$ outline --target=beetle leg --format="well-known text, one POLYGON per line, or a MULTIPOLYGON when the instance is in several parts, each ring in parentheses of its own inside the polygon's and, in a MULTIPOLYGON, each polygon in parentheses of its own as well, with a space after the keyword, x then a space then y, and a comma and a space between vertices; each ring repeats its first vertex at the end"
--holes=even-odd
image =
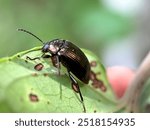
POLYGON ((61 68, 59 56, 55 55, 53 56, 51 56, 51 58, 53 66, 57 68, 58 74, 60 77, 60 68, 61 68))
MULTIPOLYGON (((60 77, 60 66, 61 68, 59 56, 56 56, 57 66, 58 74, 60 77)), ((60 99, 62 99, 62 87, 60 82, 60 99)))
POLYGON ((45 53, 43 53, 41 57, 38 57, 32 58, 28 56, 26 56, 26 59, 32 60, 36 60, 36 59, 40 60, 42 58, 49 58, 50 56, 49 55, 45 55, 45 53))
MULTIPOLYGON (((57 68, 58 74, 59 77, 60 75, 60 68, 61 68, 59 56, 55 55, 52 55, 51 58, 53 66, 57 68)), ((60 82, 60 99, 62 99, 62 87, 60 82)))
POLYGON ((40 58, 44 58, 45 54, 43 53, 41 57, 38 57, 32 58, 28 56, 26 56, 26 59, 33 60, 39 59, 40 61, 40 58))
POLYGON ((52 56, 48 55, 43 54, 42 57, 43 58, 52 58, 50 57, 52 56))
POLYGON ((57 59, 55 55, 51 57, 52 62, 53 66, 57 68, 57 59))
POLYGON ((59 77, 60 75, 60 63, 59 56, 56 55, 52 56, 43 54, 41 57, 44 58, 51 58, 53 66, 57 68, 58 70, 57 69, 58 72, 59 77))
POLYGON ((59 56, 56 56, 57 66, 58 72, 59 77, 60 75, 60 63, 59 56))
POLYGON ((79 93, 81 102, 82 103, 84 112, 86 112, 86 108, 85 107, 83 98, 81 93, 80 88, 76 80, 72 75, 69 70, 68 72, 69 76, 72 82, 72 89, 77 93, 79 93))
POLYGON ((33 60, 40 59, 42 57, 38 57, 32 58, 28 56, 26 56, 26 59, 33 60))
MULTIPOLYGON (((60 75, 60 69, 61 65, 60 67, 60 61, 59 56, 56 56, 56 61, 57 63, 56 64, 59 77, 60 75)), ((62 87, 60 82, 60 99, 62 99, 62 87)))

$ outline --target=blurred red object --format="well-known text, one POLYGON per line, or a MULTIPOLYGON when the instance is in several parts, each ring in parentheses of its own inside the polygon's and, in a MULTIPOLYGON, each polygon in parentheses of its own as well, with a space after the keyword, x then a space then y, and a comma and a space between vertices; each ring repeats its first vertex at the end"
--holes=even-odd
POLYGON ((129 85, 135 74, 135 72, 129 68, 128 67, 120 66, 114 66, 112 67, 108 67, 107 69, 107 73, 108 79, 115 93, 117 98, 121 98, 124 94, 126 90, 126 89, 129 85))

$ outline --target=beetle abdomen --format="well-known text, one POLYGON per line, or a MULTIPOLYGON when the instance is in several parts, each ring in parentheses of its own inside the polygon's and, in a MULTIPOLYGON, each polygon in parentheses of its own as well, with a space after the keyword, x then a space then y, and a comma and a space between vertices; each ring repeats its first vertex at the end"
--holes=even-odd
POLYGON ((64 48, 66 49, 62 51, 60 50, 59 52, 61 53, 60 57, 61 63, 69 70, 67 71, 71 71, 78 79, 87 84, 89 82, 90 66, 89 62, 86 56, 85 55, 78 47, 71 43, 67 41, 66 43, 68 48, 64 48))

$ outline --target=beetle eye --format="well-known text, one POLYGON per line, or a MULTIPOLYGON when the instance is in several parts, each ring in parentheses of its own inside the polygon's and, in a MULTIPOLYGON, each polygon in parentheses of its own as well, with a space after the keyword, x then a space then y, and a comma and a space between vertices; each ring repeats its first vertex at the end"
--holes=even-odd
POLYGON ((47 44, 45 44, 42 49, 42 52, 48 52, 49 45, 47 44))

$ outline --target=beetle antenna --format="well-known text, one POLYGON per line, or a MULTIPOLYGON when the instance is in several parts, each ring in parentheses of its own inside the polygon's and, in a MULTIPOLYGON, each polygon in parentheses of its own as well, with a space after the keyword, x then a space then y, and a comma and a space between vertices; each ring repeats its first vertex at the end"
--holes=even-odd
POLYGON ((29 34, 33 36, 44 44, 44 42, 38 37, 32 33, 24 29, 20 28, 16 30, 21 31, 29 34))

